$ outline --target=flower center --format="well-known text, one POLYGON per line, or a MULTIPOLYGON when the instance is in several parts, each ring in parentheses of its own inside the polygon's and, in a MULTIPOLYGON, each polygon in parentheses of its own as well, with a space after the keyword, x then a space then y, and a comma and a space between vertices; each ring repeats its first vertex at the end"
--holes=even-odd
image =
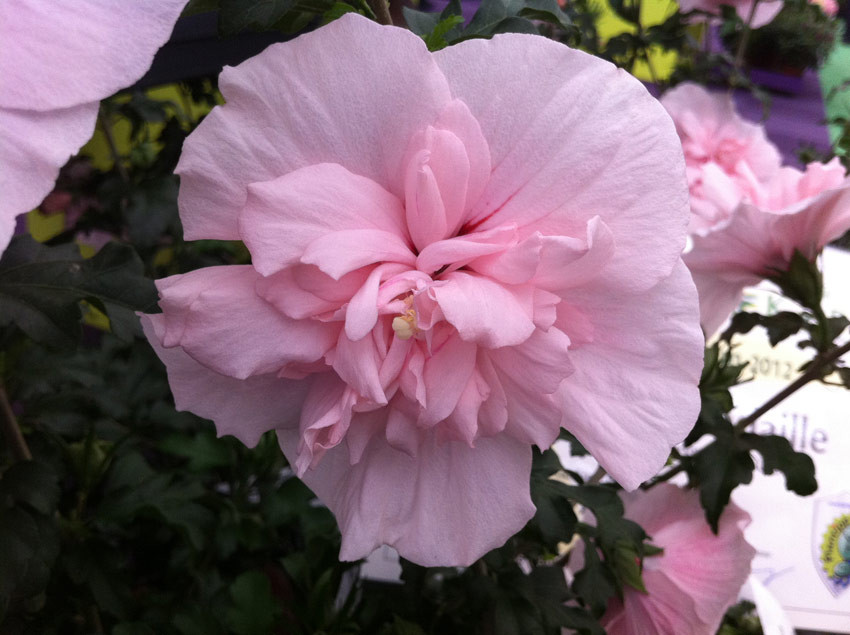
POLYGON ((408 308, 399 315, 394 318, 392 322, 392 327, 396 335, 399 339, 406 340, 416 335, 420 330, 417 325, 417 321, 416 310, 412 307, 413 301, 413 295, 411 294, 404 299, 404 303, 408 308))

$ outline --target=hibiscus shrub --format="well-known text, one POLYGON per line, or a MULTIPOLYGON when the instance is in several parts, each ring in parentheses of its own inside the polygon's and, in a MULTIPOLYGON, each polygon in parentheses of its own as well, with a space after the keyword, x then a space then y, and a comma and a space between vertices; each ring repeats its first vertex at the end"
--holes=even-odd
POLYGON ((158 0, 145 9, 92 0, 59 3, 55 12, 36 0, 0 0, 0 56, 0 70, 12 88, 0 95, 0 549, 0 629, 3 633, 220 634, 555 634, 760 632, 750 604, 734 606, 755 552, 742 533, 750 518, 729 497, 758 469, 783 472, 788 490, 806 496, 817 488, 812 460, 781 436, 753 434, 749 424, 810 380, 849 384, 847 317, 825 313, 818 254, 850 227, 850 184, 838 157, 789 168, 759 126, 740 119, 726 94, 683 83, 656 100, 629 72, 644 63, 658 90, 685 77, 747 85, 743 59, 704 48, 687 24, 719 16, 743 30, 772 19, 781 4, 697 2, 652 27, 641 24, 639 3, 612 2, 612 9, 634 28, 603 42, 586 2, 484 0, 468 22, 456 0, 438 15, 403 8, 409 30, 387 27, 384 5, 362 1, 158 0), (226 38, 255 31, 306 32, 214 77, 182 83, 167 99, 137 89, 112 97, 143 74, 183 8, 185 16, 217 9, 219 30, 226 38), (788 389, 752 413, 733 418, 731 390, 745 373, 731 354, 737 335, 763 328, 772 346, 794 335, 812 356, 788 389), (767 316, 737 309, 745 286, 768 280, 798 309, 767 316), (398 579, 378 580, 361 561, 383 543, 400 553, 398 579), (660 49, 680 54, 672 78, 656 77, 652 59, 660 49), (556 439, 568 442, 572 456, 595 459, 590 473, 550 449, 556 439), (96 121, 104 146, 66 161, 91 136, 96 121), (43 200, 30 237, 14 221, 43 200))

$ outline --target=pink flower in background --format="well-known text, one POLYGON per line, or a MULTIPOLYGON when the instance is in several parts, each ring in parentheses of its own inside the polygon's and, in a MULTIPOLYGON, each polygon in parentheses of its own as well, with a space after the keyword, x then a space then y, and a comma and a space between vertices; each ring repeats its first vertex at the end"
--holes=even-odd
POLYGON ((735 603, 740 589, 748 577, 755 551, 745 540, 743 530, 750 522, 748 514, 732 503, 725 508, 715 535, 705 520, 696 490, 684 490, 669 484, 661 484, 650 490, 624 494, 625 516, 641 525, 650 537, 653 544, 664 550, 661 554, 644 558, 642 575, 647 594, 626 586, 622 599, 615 598, 611 600, 601 622, 608 635, 714 635, 728 607, 735 603))
POLYGON ((186 0, 158 0, 147 2, 128 2, 111 0, 0 0, 0 76, 2 80, 0 97, 0 253, 6 248, 14 230, 16 216, 34 209, 52 189, 60 168, 92 136, 100 100, 138 80, 148 69, 155 53, 168 38, 186 0))
MULTIPOLYGON (((734 7, 742 21, 747 22, 753 10, 754 0, 679 0, 679 7, 683 13, 695 10, 700 10, 720 17, 722 4, 734 7)), ((750 26, 754 28, 758 28, 772 21, 781 10, 784 3, 780 0, 762 0, 756 5, 750 26)))
POLYGON ((705 233, 726 220, 741 200, 751 196, 758 183, 772 178, 780 168, 781 158, 777 149, 766 137, 763 126, 742 119, 737 113, 730 97, 725 93, 712 93, 697 84, 684 83, 664 94, 661 101, 675 123, 684 150, 692 211, 690 231, 699 234, 705 233))
POLYGON ((830 17, 834 17, 838 14, 839 6, 837 0, 809 0, 811 4, 819 6, 825 15, 830 17))
POLYGON ((422 565, 467 565, 520 530, 535 511, 528 494, 532 444, 548 448, 564 425, 629 489, 654 474, 691 427, 699 409, 697 386, 703 356, 695 290, 680 257, 686 236, 688 201, 679 142, 667 115, 636 80, 606 62, 540 37, 514 34, 464 42, 433 54, 412 33, 349 14, 317 31, 276 46, 220 76, 225 106, 216 108, 187 140, 179 166, 181 215, 187 239, 242 239, 251 251, 252 265, 208 268, 158 281, 163 314, 143 316, 146 333, 166 366, 178 407, 214 419, 220 434, 233 434, 250 446, 272 428, 296 471, 336 515, 343 534, 342 559, 358 559, 385 542, 422 565))
POLYGON ((730 218, 703 236, 694 236, 693 248, 684 258, 692 273, 700 295, 701 321, 707 334, 715 332, 740 302, 743 289, 781 270, 787 270, 795 250, 800 250, 808 259, 814 259, 826 245, 850 229, 850 180, 845 178, 845 171, 837 158, 827 164, 810 163, 804 172, 791 167, 783 167, 768 183, 756 185, 749 200, 741 202, 733 211, 730 218))

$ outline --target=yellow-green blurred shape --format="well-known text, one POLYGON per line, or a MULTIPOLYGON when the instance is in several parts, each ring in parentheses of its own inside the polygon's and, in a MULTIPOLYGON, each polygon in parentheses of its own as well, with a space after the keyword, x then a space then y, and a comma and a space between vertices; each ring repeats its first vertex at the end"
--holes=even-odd
MULTIPOLYGON (((212 109, 207 105, 194 102, 188 93, 177 84, 163 85, 143 91, 148 98, 158 101, 168 101, 172 103, 180 116, 187 122, 195 122, 212 109)), ((114 164, 113 154, 99 118, 93 137, 82 149, 81 153, 91 158, 94 167, 105 171, 111 169, 114 164)), ((127 157, 132 149, 131 137, 132 125, 125 117, 116 116, 111 118, 111 132, 118 154, 123 157, 127 157)), ((147 123, 147 136, 154 140, 164 128, 164 123, 147 123)), ((128 93, 115 98, 114 102, 119 104, 129 102, 131 97, 128 93)), ((157 153, 161 148, 157 145, 157 153)))
MULTIPOLYGON (((675 52, 663 51, 659 49, 650 49, 649 54, 652 69, 642 60, 637 61, 632 69, 627 69, 640 79, 649 81, 656 80, 664 80, 670 76, 676 64, 677 56, 675 52)), ((620 18, 610 7, 607 0, 594 0, 591 5, 598 13, 597 28, 600 38, 604 41, 625 32, 636 32, 636 27, 620 18)), ((642 0, 640 10, 641 26, 648 27, 662 23, 678 10, 678 4, 673 0, 642 0)))

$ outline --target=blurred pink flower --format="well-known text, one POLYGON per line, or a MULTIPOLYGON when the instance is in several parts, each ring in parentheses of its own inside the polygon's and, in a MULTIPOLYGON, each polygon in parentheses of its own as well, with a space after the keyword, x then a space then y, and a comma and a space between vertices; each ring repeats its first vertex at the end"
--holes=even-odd
POLYGON ((333 511, 343 532, 342 559, 358 559, 385 542, 405 557, 425 565, 467 565, 520 530, 535 511, 528 494, 532 444, 548 448, 564 425, 629 489, 651 476, 690 429, 700 408, 697 387, 702 356, 695 290, 681 259, 688 213, 684 167, 675 130, 661 107, 633 77, 600 60, 541 37, 515 34, 468 41, 432 54, 415 35, 349 14, 317 31, 276 46, 220 76, 226 106, 216 108, 187 140, 177 172, 181 175, 180 204, 186 239, 242 239, 252 253, 252 266, 208 268, 158 281, 163 314, 143 316, 147 336, 167 366, 177 405, 214 420, 221 434, 233 434, 250 446, 272 428, 296 471, 333 511))
POLYGON ((694 236, 693 248, 684 258, 692 274, 700 295, 701 321, 707 335, 716 331, 740 302, 743 289, 781 270, 787 270, 796 249, 813 260, 827 244, 850 229, 850 183, 839 160, 835 158, 827 164, 810 163, 804 172, 791 167, 782 167, 768 183, 754 185, 748 200, 742 201, 732 212, 730 218, 703 236, 694 236))
MULTIPOLYGON (((680 9, 683 13, 695 10, 700 10, 718 17, 721 15, 721 5, 728 5, 733 7, 742 21, 747 22, 750 18, 755 0, 679 0, 680 9)), ((755 6, 755 11, 752 15, 751 28, 758 28, 772 21, 781 10, 784 3, 780 0, 762 0, 755 6)))
POLYGON ((750 195, 758 182, 769 180, 780 169, 781 159, 779 152, 766 137, 763 126, 742 119, 737 113, 730 97, 725 93, 712 93, 697 84, 684 83, 664 94, 661 101, 674 121, 683 146, 689 186, 692 216, 689 230, 693 233, 703 234, 728 219, 739 202, 750 195))
POLYGON ((116 0, 1 0, 0 5, 0 73, 2 84, 0 95, 0 253, 5 249, 14 231, 16 216, 34 209, 52 189, 60 168, 92 136, 100 100, 138 80, 148 69, 155 53, 168 38, 186 0, 157 0, 149 2, 127 2, 116 0))
POLYGON ((834 17, 838 14, 839 8, 838 2, 835 0, 809 0, 810 3, 819 6, 825 15, 829 17, 834 17))
POLYGON ((727 608, 735 603, 740 590, 749 575, 755 551, 745 540, 743 530, 750 522, 750 516, 731 502, 720 517, 717 536, 712 532, 705 519, 696 490, 684 490, 669 484, 661 484, 648 491, 639 491, 622 496, 628 518, 640 524, 649 535, 653 544, 664 550, 661 554, 644 558, 642 575, 647 594, 628 586, 624 590, 623 599, 615 598, 611 600, 601 622, 609 635, 715 635, 727 608))

